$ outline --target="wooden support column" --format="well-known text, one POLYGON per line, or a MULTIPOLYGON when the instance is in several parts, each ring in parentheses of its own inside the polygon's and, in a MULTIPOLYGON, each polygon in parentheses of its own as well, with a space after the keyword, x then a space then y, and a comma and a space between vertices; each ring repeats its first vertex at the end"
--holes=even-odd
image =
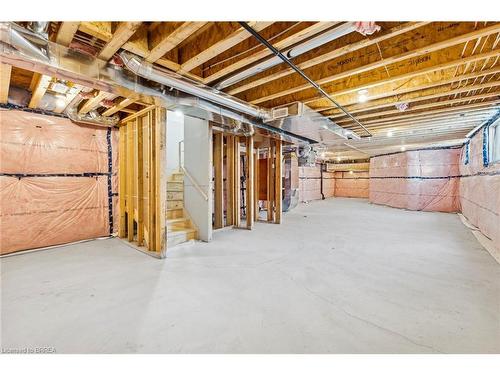
POLYGON ((234 196, 233 200, 234 204, 234 226, 239 227, 241 219, 241 194, 240 165, 240 145, 239 140, 240 140, 238 136, 234 136, 234 181, 233 179, 234 185, 234 196))
POLYGON ((246 155, 247 159, 246 172, 246 214, 247 228, 252 229, 254 222, 254 171, 254 157, 253 153, 254 145, 254 140, 252 136, 246 138, 246 155))
POLYGON ((224 225, 223 198, 224 198, 223 183, 223 133, 215 133, 214 136, 213 157, 214 169, 214 177, 215 181, 214 188, 214 214, 215 218, 214 223, 214 228, 218 229, 223 227, 224 225))
POLYGON ((234 135, 227 135, 226 138, 226 196, 226 225, 230 226, 234 224, 234 163, 234 135))
POLYGON ((259 218, 259 186, 260 188, 259 181, 259 149, 257 148, 254 153, 253 158, 254 156, 254 221, 257 221, 259 218))
POLYGON ((282 144, 281 140, 276 140, 275 143, 276 144, 275 149, 275 169, 274 173, 275 177, 275 223, 279 224, 281 223, 282 205, 282 144))
POLYGON ((119 207, 120 211, 119 232, 118 234, 120 238, 124 238, 127 234, 126 211, 126 202, 127 188, 126 184, 127 178, 127 163, 126 159, 127 151, 126 153, 127 135, 127 127, 122 125, 119 129, 119 207))

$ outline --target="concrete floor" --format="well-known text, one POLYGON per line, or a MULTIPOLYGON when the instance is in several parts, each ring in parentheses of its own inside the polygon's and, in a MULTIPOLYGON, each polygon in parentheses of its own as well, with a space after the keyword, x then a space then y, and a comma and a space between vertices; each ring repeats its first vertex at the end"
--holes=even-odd
POLYGON ((158 260, 131 249, 116 239, 96 241, 24 255, 1 259, 2 303, 2 348, 54 347, 58 353, 122 353, 135 352, 158 353, 500 353, 500 267, 454 214, 412 212, 369 204, 364 200, 336 198, 300 206, 285 216, 283 225, 257 224, 254 232, 235 230, 217 232, 212 243, 195 243, 171 249, 166 260, 158 260))

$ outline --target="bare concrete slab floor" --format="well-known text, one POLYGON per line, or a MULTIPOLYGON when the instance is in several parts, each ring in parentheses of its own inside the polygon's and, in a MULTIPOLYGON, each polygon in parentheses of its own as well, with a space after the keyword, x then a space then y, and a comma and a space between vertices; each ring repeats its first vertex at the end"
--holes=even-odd
POLYGON ((170 249, 167 259, 160 261, 135 251, 116 239, 95 241, 1 260, 2 301, 2 348, 53 347, 60 353, 123 353, 127 352, 166 353, 500 353, 500 267, 454 214, 412 212, 369 204, 364 200, 336 198, 304 205, 285 215, 284 225, 257 224, 255 231, 237 230, 217 232, 212 243, 197 243, 170 249))

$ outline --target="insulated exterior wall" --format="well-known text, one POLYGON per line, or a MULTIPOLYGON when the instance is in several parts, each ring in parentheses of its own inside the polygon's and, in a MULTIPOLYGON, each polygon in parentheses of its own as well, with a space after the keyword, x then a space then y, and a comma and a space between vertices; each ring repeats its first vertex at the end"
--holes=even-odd
POLYGON ((465 166, 465 145, 461 155, 460 170, 461 176, 459 184, 459 193, 461 208, 463 215, 487 237, 491 239, 496 250, 500 252, 500 163, 490 164, 487 168, 483 164, 483 134, 480 130, 471 138, 469 146, 469 163, 465 166))
MULTIPOLYGON (((318 200, 322 199, 321 192, 321 166, 318 164, 312 167, 306 166, 299 167, 299 172, 298 176, 299 180, 299 202, 305 202, 313 200, 318 200)), ((323 171, 323 193, 325 198, 332 197, 334 196, 335 188, 335 176, 333 172, 327 172, 323 171)))
POLYGON ((355 172, 351 173, 343 171, 335 172, 335 196, 338 197, 365 198, 369 198, 369 189, 370 181, 368 172, 355 172))
POLYGON ((13 110, 0 110, 1 139, 0 144, 1 169, 0 184, 0 225, 2 229, 0 235, 0 253, 5 254, 17 251, 48 246, 109 235, 116 230, 118 217, 117 192, 118 178, 116 174, 118 143, 116 131, 110 131, 106 128, 76 125, 66 118, 13 110), (109 201, 113 204, 113 221, 110 220, 109 201), (108 156, 111 156, 111 175, 109 171, 108 156))
POLYGON ((459 167, 460 149, 448 149, 440 149, 409 151, 395 154, 378 156, 370 159, 370 179, 369 194, 370 202, 400 208, 404 208, 412 210, 455 212, 460 210, 460 203, 458 195, 459 177, 459 167))

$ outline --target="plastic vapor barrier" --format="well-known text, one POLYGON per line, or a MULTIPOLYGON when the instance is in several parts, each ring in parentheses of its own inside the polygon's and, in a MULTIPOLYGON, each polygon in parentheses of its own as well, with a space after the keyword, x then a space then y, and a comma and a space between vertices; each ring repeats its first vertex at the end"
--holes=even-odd
POLYGON ((354 172, 352 173, 343 171, 335 172, 335 196, 338 197, 365 198, 369 198, 369 192, 370 180, 368 172, 354 172))
POLYGON ((2 203, 0 209, 0 253, 5 254, 23 250, 49 246, 110 235, 117 229, 118 211, 118 179, 117 172, 118 154, 118 132, 107 128, 76 125, 66 118, 16 110, 0 109, 0 129, 1 133, 0 148, 0 199, 2 203))
POLYGON ((388 155, 377 156, 370 159, 370 179, 369 194, 370 202, 400 208, 414 210, 452 212, 460 211, 460 203, 458 195, 459 179, 459 166, 461 149, 455 148, 444 148, 442 149, 435 149, 411 151, 388 155))
POLYGON ((498 251, 500 251, 500 163, 491 164, 487 167, 483 166, 483 132, 479 131, 472 138, 469 143, 469 157, 468 164, 465 164, 465 145, 461 154, 460 171, 461 176, 459 184, 459 195, 462 214, 487 237, 492 240, 493 244, 498 251))

